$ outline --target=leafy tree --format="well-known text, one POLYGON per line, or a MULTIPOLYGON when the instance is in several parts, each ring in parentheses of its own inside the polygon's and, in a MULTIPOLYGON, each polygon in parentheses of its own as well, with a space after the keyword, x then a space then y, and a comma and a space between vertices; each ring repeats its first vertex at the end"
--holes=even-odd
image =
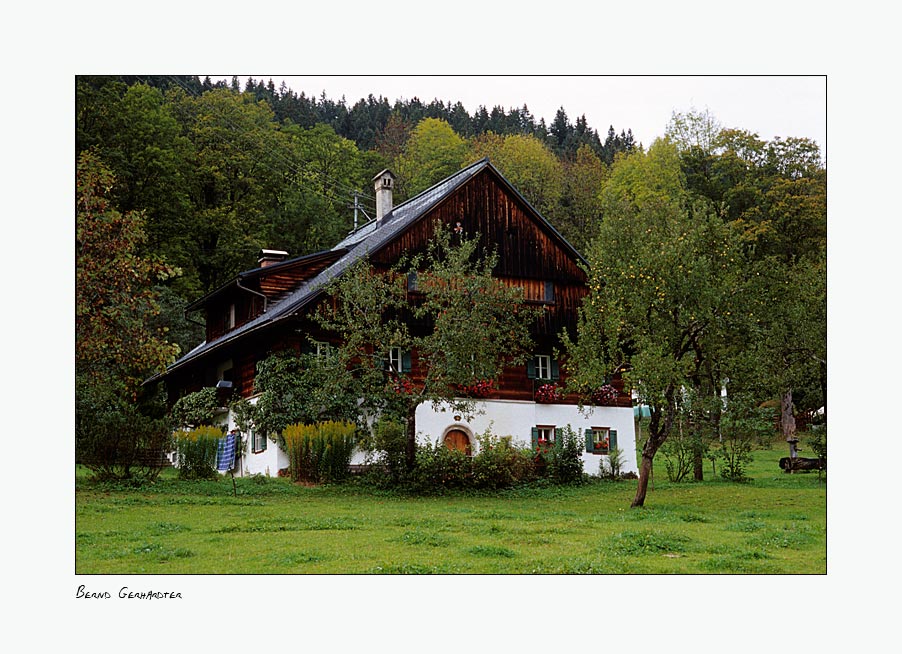
POLYGON ((447 402, 453 411, 473 412, 473 401, 460 398, 462 388, 478 380, 497 379, 506 365, 523 359, 530 350, 529 326, 536 315, 524 305, 521 290, 508 287, 491 276, 498 257, 480 252, 477 239, 458 239, 436 224, 434 237, 427 249, 382 275, 365 262, 347 272, 329 288, 334 301, 325 303, 319 319, 323 327, 342 337, 339 360, 350 363, 365 402, 364 410, 403 420, 406 428, 406 466, 411 470, 415 464, 416 447, 415 410, 424 401, 437 406, 447 402), (409 354, 412 364, 409 371, 390 359, 390 347, 409 354), (416 293, 408 298, 406 280, 411 272, 416 272, 416 293))
POLYGON ((716 117, 707 108, 703 111, 693 108, 685 113, 673 112, 669 123, 664 133, 675 145, 682 152, 698 149, 704 152, 712 152, 715 141, 722 130, 722 126, 716 117))
POLYGON ((282 131, 288 139, 286 154, 290 163, 290 168, 286 175, 287 182, 279 193, 277 205, 270 213, 266 238, 269 247, 276 247, 297 256, 329 248, 344 237, 353 226, 347 206, 354 189, 366 188, 361 154, 352 142, 339 136, 328 125, 320 124, 308 130, 286 125, 282 131))
POLYGON ((601 190, 608 175, 608 170, 593 149, 585 144, 579 147, 575 159, 564 164, 561 207, 557 214, 556 226, 568 241, 581 252, 585 251, 591 234, 595 233, 602 216, 601 190))
POLYGON ((425 118, 414 128, 397 163, 398 191, 400 197, 410 197, 429 187, 460 169, 465 162, 469 149, 466 141, 456 133, 447 122, 433 118, 425 118))
POLYGON ((751 339, 745 348, 742 379, 762 395, 779 395, 781 403, 781 423, 784 437, 791 441, 795 432, 793 390, 821 387, 821 393, 808 393, 809 399, 821 395, 814 408, 826 404, 826 175, 817 145, 808 139, 786 138, 766 142, 743 130, 724 130, 710 113, 677 115, 668 131, 681 134, 680 158, 689 194, 709 200, 725 220, 730 221, 744 233, 752 272, 749 314, 755 321, 751 339))
POLYGON ((159 260, 139 257, 136 252, 146 238, 142 215, 135 212, 120 214, 110 203, 109 196, 114 184, 113 174, 94 154, 87 152, 80 156, 77 168, 76 192, 76 373, 97 380, 116 381, 124 393, 134 396, 145 374, 162 370, 172 359, 176 348, 164 341, 163 333, 153 333, 145 323, 159 311, 152 288, 153 281, 165 279, 178 272, 159 260))
POLYGON ((141 393, 140 382, 150 373, 162 370, 173 358, 176 348, 165 342, 163 333, 148 328, 147 323, 158 311, 152 287, 153 282, 171 276, 175 271, 159 261, 140 257, 136 252, 145 239, 142 215, 135 212, 121 214, 111 205, 109 196, 114 185, 113 175, 93 153, 85 152, 79 157, 76 180, 76 325, 75 360, 76 382, 76 452, 78 460, 90 466, 99 478, 110 479, 153 478, 159 471, 159 453, 167 434, 166 422, 160 414, 158 398, 141 393))
POLYGON ((181 233, 181 242, 186 256, 194 262, 192 273, 195 295, 210 291, 237 273, 254 265, 261 247, 266 246, 267 226, 279 203, 279 195, 289 178, 290 162, 287 139, 279 132, 271 109, 264 103, 256 103, 250 94, 237 95, 226 89, 215 89, 197 97, 176 93, 173 97, 174 111, 193 147, 189 165, 193 172, 188 190, 193 209, 181 233))
POLYGON ((355 421, 358 417, 359 386, 350 374, 346 359, 341 357, 341 351, 337 351, 331 356, 319 356, 306 352, 280 351, 272 354, 258 364, 255 386, 260 395, 254 414, 255 427, 273 439, 277 438, 289 424, 311 424, 323 421, 355 421))
POLYGON ((722 367, 722 354, 735 329, 741 274, 741 243, 736 231, 702 206, 684 206, 675 146, 658 140, 647 153, 636 152, 617 162, 603 194, 607 203, 605 217, 587 253, 590 264, 590 293, 579 314, 577 344, 564 339, 570 355, 574 383, 592 386, 618 369, 629 371, 625 374, 651 412, 649 436, 642 448, 639 484, 632 506, 643 506, 654 455, 670 435, 678 415, 680 389, 697 385, 702 378, 719 391, 726 372, 722 367))
POLYGON ((553 219, 560 203, 563 178, 563 169, 561 164, 551 151, 539 140, 532 136, 517 134, 502 137, 490 131, 472 141, 472 157, 476 159, 488 156, 504 175, 529 201, 532 205, 548 218, 553 219))

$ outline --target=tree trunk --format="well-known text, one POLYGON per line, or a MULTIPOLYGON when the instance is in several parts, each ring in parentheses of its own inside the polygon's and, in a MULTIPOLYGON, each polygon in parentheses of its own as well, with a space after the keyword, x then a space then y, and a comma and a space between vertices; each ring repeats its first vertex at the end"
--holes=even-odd
POLYGON ((699 482, 704 480, 703 465, 703 457, 701 451, 697 446, 693 453, 693 457, 694 479, 699 482))
POLYGON ((793 397, 792 388, 783 393, 781 397, 781 431, 784 438, 788 443, 796 439, 796 422, 793 413, 793 397))
POLYGON ((405 456, 406 468, 408 472, 412 471, 416 464, 416 425, 415 416, 416 406, 411 410, 409 410, 405 422, 406 434, 407 436, 405 450, 405 456))
POLYGON ((652 469, 653 457, 646 455, 645 451, 643 450, 639 471, 639 477, 637 491, 636 495, 631 504, 631 508, 642 507, 644 503, 647 492, 648 482, 652 469))
POLYGON ((666 435, 658 436, 651 434, 643 448, 639 471, 639 478, 636 496, 631 504, 631 508, 642 507, 644 505, 649 479, 652 473, 654 456, 657 451, 666 438, 666 435))

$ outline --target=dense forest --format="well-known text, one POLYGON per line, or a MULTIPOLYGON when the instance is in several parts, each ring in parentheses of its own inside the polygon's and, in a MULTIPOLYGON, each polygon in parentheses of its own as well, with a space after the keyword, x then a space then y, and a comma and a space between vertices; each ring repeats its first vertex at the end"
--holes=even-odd
POLYGON ((77 224, 76 229, 76 365, 80 406, 97 406, 110 397, 136 396, 135 382, 202 340, 202 327, 184 317, 185 304, 225 283, 238 272, 255 267, 260 248, 283 249, 296 256, 330 248, 354 227, 356 198, 361 223, 374 215, 371 177, 386 167, 396 174, 396 201, 402 201, 485 155, 588 260, 592 268, 591 295, 582 312, 579 344, 570 344, 574 379, 603 378, 614 370, 644 370, 642 400, 663 410, 651 424, 662 435, 650 455, 691 407, 686 388, 708 399, 718 396, 725 381, 759 402, 771 399, 781 406, 785 431, 793 431, 792 416, 826 406, 826 169, 817 143, 792 136, 765 141, 742 128, 726 128, 707 112, 674 113, 663 138, 645 146, 634 141, 631 130, 609 126, 604 137, 580 115, 573 123, 562 106, 549 126, 522 108, 481 107, 471 116, 459 102, 392 101, 371 95, 353 102, 311 97, 250 78, 244 86, 185 76, 76 77, 77 224), (122 382, 110 391, 111 378, 122 382))
POLYGON ((639 148, 628 129, 617 134, 612 126, 603 141, 581 116, 573 125, 562 107, 549 127, 533 118, 526 106, 509 110, 481 107, 471 117, 461 104, 367 97, 351 105, 324 97, 312 98, 250 78, 241 90, 235 77, 230 85, 184 76, 77 77, 76 84, 76 155, 90 150, 114 175, 111 201, 119 212, 142 211, 146 238, 139 252, 160 257, 179 271, 158 288, 163 309, 159 320, 183 352, 197 343, 199 331, 182 317, 182 306, 227 281, 239 271, 255 267, 260 248, 284 249, 294 257, 332 247, 354 226, 354 192, 363 210, 357 217, 362 222, 374 214, 371 177, 388 167, 398 176, 396 201, 403 201, 475 159, 487 155, 559 230, 579 248, 585 246, 585 224, 600 215, 591 194, 616 155, 639 148))

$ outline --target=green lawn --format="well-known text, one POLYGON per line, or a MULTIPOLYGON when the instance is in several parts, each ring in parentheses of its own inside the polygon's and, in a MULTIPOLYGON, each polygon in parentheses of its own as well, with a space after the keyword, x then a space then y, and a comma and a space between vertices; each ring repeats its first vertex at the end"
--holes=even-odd
POLYGON ((575 487, 535 487, 486 495, 460 494, 438 497, 408 497, 351 486, 308 488, 280 479, 237 479, 238 496, 234 498, 229 477, 216 482, 179 482, 170 473, 156 483, 139 489, 120 489, 87 481, 84 469, 76 474, 76 574, 263 573, 297 574, 362 573, 598 573, 609 574, 826 573, 826 485, 815 473, 786 475, 776 466, 785 449, 756 450, 750 483, 737 484, 714 480, 698 483, 667 484, 663 465, 659 465, 644 509, 629 509, 636 482, 597 482, 575 487))

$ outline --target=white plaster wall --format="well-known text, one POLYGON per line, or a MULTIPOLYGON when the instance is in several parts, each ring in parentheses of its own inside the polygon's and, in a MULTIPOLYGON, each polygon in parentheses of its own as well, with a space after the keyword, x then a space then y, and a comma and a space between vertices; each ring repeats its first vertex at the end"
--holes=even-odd
MULTIPOLYGON (((529 401, 487 400, 476 404, 477 413, 469 417, 452 411, 446 406, 435 409, 428 403, 419 406, 416 413, 417 431, 419 442, 438 442, 451 427, 460 428, 474 436, 484 433, 489 427, 495 436, 512 436, 514 443, 531 446, 531 429, 537 425, 571 426, 580 436, 580 442, 584 444, 583 434, 585 429, 593 427, 607 427, 617 430, 618 447, 623 451, 623 472, 638 472, 635 448, 635 429, 632 408, 614 407, 585 407, 581 410, 576 405, 542 404, 529 401)), ((590 474, 598 474, 600 461, 607 456, 582 451, 583 471, 590 474)))
MULTIPOLYGON (((527 446, 531 445, 531 429, 537 425, 571 426, 577 433, 582 444, 585 429, 593 427, 606 427, 617 430, 618 445, 623 453, 622 471, 638 473, 635 446, 635 426, 632 408, 612 407, 585 407, 581 410, 575 405, 543 404, 528 401, 489 400, 476 403, 476 412, 470 416, 452 412, 447 406, 435 410, 430 403, 421 404, 416 411, 417 432, 419 443, 437 443, 452 428, 462 429, 474 438, 489 429, 497 436, 512 436, 515 443, 527 446)), ((235 473, 246 477, 253 474, 277 476, 279 469, 289 467, 288 455, 270 440, 266 450, 258 454, 253 453, 249 435, 244 434, 246 441, 240 470, 235 473)), ((607 456, 582 451, 584 473, 598 475, 600 462, 607 456)), ((351 463, 357 465, 367 463, 365 452, 355 451, 351 463)), ((229 429, 236 427, 233 416, 229 413, 227 425, 229 429)), ((474 453, 478 446, 474 441, 474 453)), ((249 401, 256 402, 256 396, 249 401)))
MULTIPOLYGON (((278 476, 278 470, 289 467, 289 459, 287 454, 279 448, 277 444, 271 440, 267 439, 267 446, 265 450, 259 453, 254 453, 252 434, 242 433, 243 442, 243 456, 240 461, 240 465, 235 474, 239 476, 248 476, 259 474, 274 477, 278 476)), ((233 414, 229 412, 227 429, 238 428, 233 414)), ((254 396, 248 399, 251 404, 255 404, 260 396, 254 396)))

